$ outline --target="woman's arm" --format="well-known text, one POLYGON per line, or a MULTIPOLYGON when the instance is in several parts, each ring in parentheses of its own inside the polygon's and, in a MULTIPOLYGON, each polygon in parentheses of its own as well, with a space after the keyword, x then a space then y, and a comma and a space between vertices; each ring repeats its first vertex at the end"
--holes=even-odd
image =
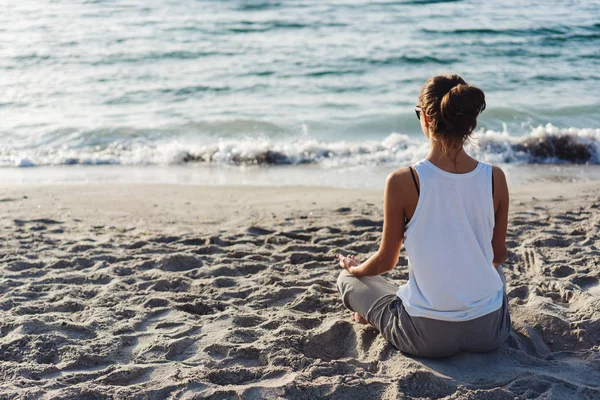
POLYGON ((352 263, 348 263, 347 270, 356 277, 371 276, 380 275, 393 269, 397 264, 404 234, 404 218, 405 214, 401 188, 405 186, 406 174, 411 174, 407 167, 390 174, 387 179, 384 196, 384 221, 382 239, 379 250, 363 263, 357 266, 352 263))
POLYGON ((503 172, 499 167, 493 166, 494 192, 494 196, 495 224, 493 233, 492 244, 494 254, 493 265, 497 266, 504 263, 508 257, 508 253, 506 245, 506 237, 508 222, 509 200, 509 193, 505 176, 503 172))

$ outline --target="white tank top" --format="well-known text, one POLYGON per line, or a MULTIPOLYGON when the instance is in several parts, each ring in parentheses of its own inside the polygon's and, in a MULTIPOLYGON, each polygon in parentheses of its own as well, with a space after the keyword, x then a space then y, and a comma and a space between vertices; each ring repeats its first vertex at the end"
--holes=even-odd
POLYGON ((406 226, 405 248, 408 256, 409 281, 397 291, 409 316, 449 321, 464 321, 474 319, 497 310, 502 306, 503 296, 502 280, 493 265, 492 235, 495 222, 492 189, 492 165, 480 162, 473 171, 463 174, 456 174, 443 171, 427 160, 423 160, 414 165, 419 177, 420 193, 414 215, 406 226))

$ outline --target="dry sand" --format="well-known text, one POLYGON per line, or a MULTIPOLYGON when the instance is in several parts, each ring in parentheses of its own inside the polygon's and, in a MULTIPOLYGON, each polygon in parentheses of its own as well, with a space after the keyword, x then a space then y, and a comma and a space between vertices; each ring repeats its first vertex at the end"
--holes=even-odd
MULTIPOLYGON (((532 185, 514 189, 508 239, 510 257, 505 268, 514 331, 504 347, 487 355, 463 354, 436 361, 405 356, 388 345, 373 328, 353 323, 334 289, 339 267, 333 260, 338 251, 365 257, 378 248, 382 221, 381 192, 314 188, 223 188, 192 186, 140 185, 0 186, 0 398, 47 399, 285 398, 296 399, 333 398, 392 399, 396 398, 495 399, 533 398, 556 399, 600 399, 600 188, 597 183, 532 185)), ((408 277, 403 254, 398 267, 387 276, 400 284, 408 277)))

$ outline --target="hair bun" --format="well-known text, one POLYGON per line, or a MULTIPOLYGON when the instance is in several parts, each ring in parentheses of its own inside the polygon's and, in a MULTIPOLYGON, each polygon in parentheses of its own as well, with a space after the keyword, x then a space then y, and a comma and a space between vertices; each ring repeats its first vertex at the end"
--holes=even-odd
POLYGON ((428 120, 428 129, 442 144, 444 151, 451 147, 462 146, 477 126, 477 116, 484 110, 486 106, 484 93, 476 87, 468 84, 460 75, 440 75, 429 78, 423 87, 419 96, 419 105, 424 113, 428 120))
POLYGON ((478 115, 484 110, 486 106, 484 93, 478 88, 465 83, 459 83, 448 91, 442 98, 440 104, 440 109, 441 117, 448 126, 460 131, 472 131, 476 126, 470 127, 470 125, 475 125, 475 121, 478 115))

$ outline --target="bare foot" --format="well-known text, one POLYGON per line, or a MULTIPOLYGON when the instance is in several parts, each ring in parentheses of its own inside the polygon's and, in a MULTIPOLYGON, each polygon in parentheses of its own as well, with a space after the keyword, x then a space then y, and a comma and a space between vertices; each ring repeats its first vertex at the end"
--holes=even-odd
POLYGON ((368 324, 368 321, 357 313, 356 312, 352 312, 352 319, 356 322, 362 324, 368 324))

